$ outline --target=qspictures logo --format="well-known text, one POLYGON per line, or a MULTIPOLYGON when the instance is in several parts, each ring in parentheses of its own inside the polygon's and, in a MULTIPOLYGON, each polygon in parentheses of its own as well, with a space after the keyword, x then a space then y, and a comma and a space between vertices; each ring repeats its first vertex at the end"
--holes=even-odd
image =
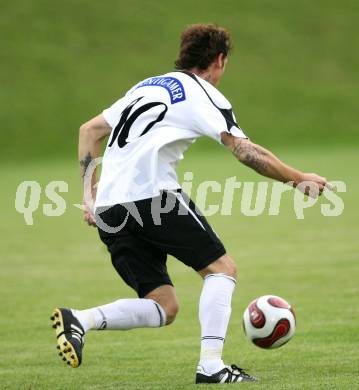
MULTIPOLYGON (((304 219, 306 210, 317 207, 321 216, 326 217, 339 217, 344 211, 344 201, 341 195, 347 191, 346 183, 342 181, 331 181, 320 198, 318 186, 312 182, 302 182, 293 190, 293 182, 286 183, 263 181, 258 182, 246 181, 241 181, 235 176, 225 178, 222 182, 210 180, 204 181, 194 186, 195 176, 193 172, 185 172, 181 181, 182 192, 194 201, 203 216, 209 217, 218 214, 224 216, 231 216, 234 210, 240 210, 241 214, 247 217, 254 217, 262 215, 277 216, 283 211, 288 212, 288 202, 293 212, 293 216, 298 219, 304 219), (282 206, 285 200, 286 206, 282 206), (309 196, 303 193, 308 192, 309 196)), ((69 183, 60 180, 52 181, 43 187, 36 181, 23 181, 17 187, 15 197, 15 208, 18 213, 22 214, 26 225, 35 225, 34 213, 39 212, 48 217, 60 217, 71 207, 91 210, 95 215, 95 200, 92 195, 94 192, 91 186, 91 178, 96 168, 103 161, 99 157, 89 165, 86 171, 84 179, 84 203, 67 204, 62 194, 70 192, 69 183), (41 195, 45 195, 47 200, 40 205, 41 195)), ((154 224, 161 224, 161 216, 173 210, 174 203, 170 197, 164 202, 154 202, 151 211, 154 224)), ((131 195, 138 193, 153 183, 144 183, 138 184, 137 180, 140 176, 140 172, 136 172, 131 182, 131 195)), ((121 230, 126 222, 127 218, 114 228, 110 228, 102 221, 100 213, 96 213, 96 222, 101 229, 109 232, 121 230)), ((127 217, 130 215, 135 218, 138 223, 142 225, 142 219, 138 212, 135 202, 128 202, 124 204, 128 212, 127 217)), ((179 212, 184 213, 189 212, 185 205, 179 212)), ((102 207, 101 212, 106 210, 102 207)))

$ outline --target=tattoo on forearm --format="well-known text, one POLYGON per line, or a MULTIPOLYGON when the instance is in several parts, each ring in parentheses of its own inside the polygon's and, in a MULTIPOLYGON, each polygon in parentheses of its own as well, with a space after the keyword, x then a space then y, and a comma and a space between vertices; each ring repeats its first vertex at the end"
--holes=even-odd
POLYGON ((82 169, 82 177, 84 177, 87 169, 90 164, 92 160, 92 157, 89 151, 86 156, 81 160, 80 161, 80 165, 82 169))
POLYGON ((239 160, 244 164, 261 174, 265 174, 267 169, 267 165, 265 157, 262 151, 254 145, 241 142, 236 142, 233 149, 233 153, 237 158, 239 160))

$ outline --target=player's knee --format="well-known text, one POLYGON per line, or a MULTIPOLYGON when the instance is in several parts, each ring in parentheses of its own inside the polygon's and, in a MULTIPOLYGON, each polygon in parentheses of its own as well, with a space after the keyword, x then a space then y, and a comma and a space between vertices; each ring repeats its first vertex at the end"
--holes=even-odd
POLYGON ((164 308, 164 309, 166 313, 166 325, 173 323, 179 310, 179 305, 177 301, 175 301, 168 304, 164 308))
POLYGON ((227 268, 226 274, 229 276, 234 277, 232 278, 237 279, 238 275, 238 271, 237 266, 232 258, 228 256, 229 261, 228 262, 226 266, 227 268))
POLYGON ((145 298, 152 299, 158 303, 166 314, 166 325, 170 325, 174 321, 179 310, 179 304, 173 286, 168 285, 164 285, 155 289, 146 295, 145 298))
POLYGON ((230 256, 226 254, 206 267, 206 268, 200 271, 199 272, 202 277, 204 277, 208 275, 209 274, 213 274, 220 273, 225 274, 233 278, 237 279, 238 275, 237 267, 234 261, 230 256))

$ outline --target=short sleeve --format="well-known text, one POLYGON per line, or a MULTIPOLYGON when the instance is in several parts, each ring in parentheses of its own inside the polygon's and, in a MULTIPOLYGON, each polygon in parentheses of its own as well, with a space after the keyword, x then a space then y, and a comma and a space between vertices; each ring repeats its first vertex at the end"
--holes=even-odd
POLYGON ((225 109, 217 107, 219 106, 214 105, 212 101, 208 99, 204 99, 195 109, 194 116, 195 130, 201 134, 216 140, 217 142, 221 143, 221 133, 226 132, 231 134, 234 136, 242 138, 248 138, 236 122, 235 117, 231 108, 225 109))
POLYGON ((119 121, 121 115, 124 108, 124 102, 125 98, 121 98, 108 108, 103 111, 102 114, 104 118, 111 128, 115 127, 119 121))

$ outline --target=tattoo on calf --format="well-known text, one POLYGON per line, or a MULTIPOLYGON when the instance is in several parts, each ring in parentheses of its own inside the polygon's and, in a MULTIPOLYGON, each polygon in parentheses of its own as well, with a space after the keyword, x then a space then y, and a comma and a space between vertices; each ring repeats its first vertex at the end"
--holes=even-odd
POLYGON ((82 177, 84 177, 87 169, 90 164, 92 160, 92 157, 89 151, 86 156, 81 160, 80 161, 80 165, 82 169, 82 177))

